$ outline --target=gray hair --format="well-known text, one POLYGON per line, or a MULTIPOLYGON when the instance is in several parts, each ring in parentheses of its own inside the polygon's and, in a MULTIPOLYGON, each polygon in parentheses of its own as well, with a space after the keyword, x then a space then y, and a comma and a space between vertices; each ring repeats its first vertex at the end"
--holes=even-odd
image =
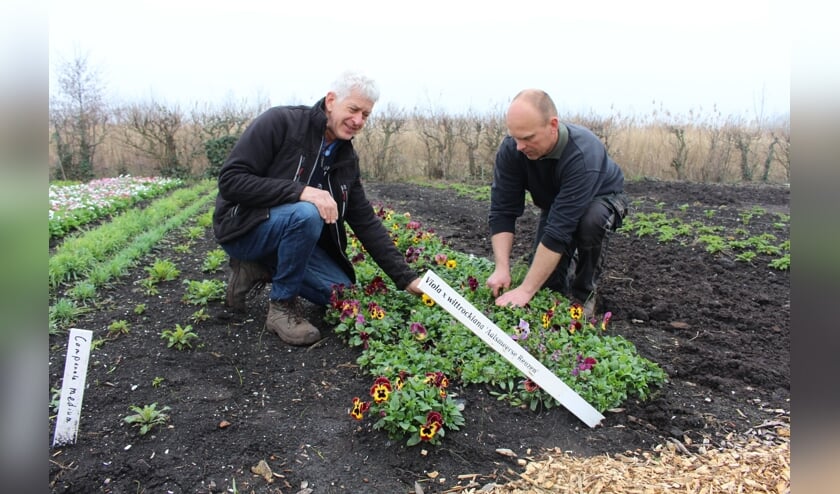
POLYGON ((334 92, 338 101, 344 100, 355 90, 367 99, 374 103, 378 101, 380 94, 377 83, 372 79, 356 71, 348 70, 339 75, 331 85, 330 91, 334 92))

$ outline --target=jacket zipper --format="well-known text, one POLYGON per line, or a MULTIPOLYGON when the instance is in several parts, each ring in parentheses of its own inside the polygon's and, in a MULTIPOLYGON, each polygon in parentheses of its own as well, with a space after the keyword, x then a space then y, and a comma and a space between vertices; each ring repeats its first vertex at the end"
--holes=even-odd
POLYGON ((295 176, 294 180, 299 182, 303 172, 303 169, 304 155, 300 155, 299 163, 295 172, 295 176))

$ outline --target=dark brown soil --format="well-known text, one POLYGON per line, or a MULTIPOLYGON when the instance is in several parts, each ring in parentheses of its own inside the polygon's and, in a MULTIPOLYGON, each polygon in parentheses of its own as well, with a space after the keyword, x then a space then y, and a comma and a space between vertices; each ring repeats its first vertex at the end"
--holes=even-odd
MULTIPOLYGON (((264 330, 266 300, 252 302, 246 317, 232 315, 217 300, 208 304, 209 319, 196 323, 189 319, 199 307, 183 303, 184 280, 226 279, 226 272, 206 273, 200 270, 207 251, 216 247, 209 230, 185 255, 173 249, 186 240, 173 235, 122 281, 102 291, 98 306, 76 323, 107 341, 92 353, 79 436, 76 445, 49 448, 49 485, 52 493, 193 493, 224 492, 259 493, 338 492, 415 493, 415 482, 426 492, 455 492, 469 483, 506 483, 521 467, 514 459, 495 452, 506 447, 522 458, 538 457, 541 450, 556 447, 580 456, 647 450, 674 438, 689 448, 724 445, 728 438, 790 414, 790 273, 766 267, 772 257, 760 255, 750 263, 736 261, 731 255, 709 255, 700 244, 659 243, 653 236, 612 235, 598 311, 613 311, 612 331, 633 341, 642 355, 662 365, 671 379, 649 403, 627 402, 621 411, 608 412, 603 423, 592 430, 563 408, 534 412, 511 407, 477 386, 456 390, 465 401, 465 428, 448 432, 441 447, 406 447, 348 417, 352 397, 366 394, 370 380, 354 363, 359 352, 346 346, 319 318, 324 311, 313 307, 310 315, 328 337, 311 348, 289 347, 264 330), (142 437, 123 421, 131 406, 155 403, 171 407, 169 424, 142 437), (182 272, 178 280, 162 283, 158 296, 145 296, 136 283, 147 275, 142 268, 155 258, 172 259, 182 272), (168 350, 160 332, 192 323, 200 337, 193 350, 168 350), (122 318, 130 323, 130 334, 108 339, 107 325, 122 318), (271 484, 250 470, 263 459, 274 473, 271 484), (138 303, 148 307, 141 316, 133 312, 138 303), (157 388, 151 385, 155 377, 165 378, 157 388)), ((625 189, 634 205, 631 213, 661 210, 691 220, 788 238, 788 228, 775 226, 775 213, 789 214, 789 187, 730 186, 645 181, 628 183, 625 189), (767 211, 745 224, 739 214, 757 206, 767 211), (718 209, 713 219, 705 216, 707 209, 718 209)), ((482 256, 491 255, 486 225, 487 204, 444 190, 408 184, 368 183, 370 200, 410 214, 458 250, 482 256)), ((67 342, 66 336, 50 336, 50 386, 60 388, 67 342)), ((515 255, 525 255, 536 225, 536 214, 529 210, 519 224, 515 255)))

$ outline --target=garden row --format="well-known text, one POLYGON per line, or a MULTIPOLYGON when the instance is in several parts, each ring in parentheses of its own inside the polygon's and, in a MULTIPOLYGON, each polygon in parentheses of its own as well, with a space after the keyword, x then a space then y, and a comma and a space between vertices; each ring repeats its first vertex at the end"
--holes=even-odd
POLYGON ((665 203, 637 200, 630 206, 636 211, 625 219, 620 232, 641 237, 649 235, 654 237, 661 243, 678 242, 682 245, 700 244, 709 254, 727 256, 738 262, 752 263, 761 255, 771 257, 767 265, 773 269, 786 270, 790 269, 790 241, 789 236, 790 218, 788 214, 770 212, 758 206, 728 214, 724 220, 718 220, 722 212, 729 213, 724 206, 703 209, 702 216, 690 216, 690 204, 680 204, 674 209, 666 209, 665 203))
MULTIPOLYGON (((160 240, 173 230, 181 228, 216 197, 215 182, 204 181, 188 188, 179 188, 167 196, 156 200, 144 208, 129 208, 94 228, 69 235, 51 252, 49 260, 48 281, 50 298, 49 315, 49 328, 52 333, 67 329, 82 312, 89 310, 95 305, 97 290, 107 283, 118 282, 128 270, 142 260, 160 240)), ((193 235, 203 235, 204 231, 211 223, 211 216, 207 213, 197 221, 193 235)))

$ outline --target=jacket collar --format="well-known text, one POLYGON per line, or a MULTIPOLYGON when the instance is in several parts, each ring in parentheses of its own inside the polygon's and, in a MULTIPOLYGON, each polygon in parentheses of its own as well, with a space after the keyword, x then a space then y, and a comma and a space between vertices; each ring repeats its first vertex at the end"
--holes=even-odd
POLYGON ((312 125, 323 135, 326 129, 327 118, 325 110, 325 97, 322 98, 311 107, 310 114, 312 125))

